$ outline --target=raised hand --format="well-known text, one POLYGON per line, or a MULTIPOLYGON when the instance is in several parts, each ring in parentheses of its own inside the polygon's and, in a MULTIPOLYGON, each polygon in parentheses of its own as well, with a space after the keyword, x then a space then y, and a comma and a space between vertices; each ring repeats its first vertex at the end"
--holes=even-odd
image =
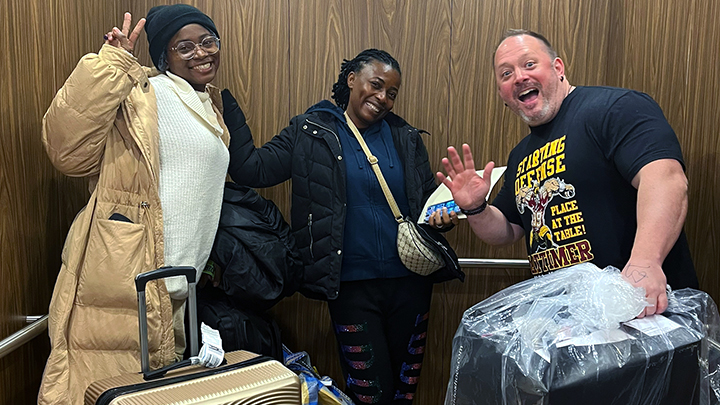
POLYGON ((491 174, 494 167, 494 162, 489 162, 484 169, 484 176, 479 176, 476 171, 474 162, 469 145, 463 144, 462 148, 463 154, 463 160, 461 160, 459 155, 454 147, 448 147, 448 158, 443 158, 442 163, 447 173, 446 177, 441 171, 436 174, 439 181, 446 185, 451 192, 454 200, 457 205, 463 209, 470 210, 479 207, 484 201, 490 189, 491 181, 491 174))
POLYGON ((105 43, 116 47, 124 49, 132 54, 137 40, 143 29, 145 24, 145 18, 141 18, 130 33, 130 30, 132 18, 130 12, 125 12, 121 31, 118 27, 113 27, 112 30, 105 35, 105 43))

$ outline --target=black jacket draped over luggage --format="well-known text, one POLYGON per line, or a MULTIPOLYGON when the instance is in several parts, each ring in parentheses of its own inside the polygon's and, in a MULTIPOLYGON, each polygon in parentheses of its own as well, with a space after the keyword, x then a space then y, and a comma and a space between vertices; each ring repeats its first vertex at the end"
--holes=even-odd
POLYGON ((289 226, 284 220, 280 211, 275 204, 259 195, 255 190, 232 183, 226 183, 220 220, 214 246, 210 257, 223 271, 220 287, 234 302, 243 307, 257 309, 267 309, 283 298, 292 295, 297 289, 303 278, 303 265, 289 226))

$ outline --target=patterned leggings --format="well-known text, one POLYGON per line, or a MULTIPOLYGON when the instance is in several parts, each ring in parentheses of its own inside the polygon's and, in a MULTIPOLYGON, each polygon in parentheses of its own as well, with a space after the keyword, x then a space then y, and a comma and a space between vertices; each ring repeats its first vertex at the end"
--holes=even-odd
POLYGON ((432 284, 424 277, 413 275, 401 278, 341 282, 339 297, 328 304, 339 348, 339 353, 348 395, 358 404, 411 404, 416 390, 425 349, 429 310, 432 293, 432 284))

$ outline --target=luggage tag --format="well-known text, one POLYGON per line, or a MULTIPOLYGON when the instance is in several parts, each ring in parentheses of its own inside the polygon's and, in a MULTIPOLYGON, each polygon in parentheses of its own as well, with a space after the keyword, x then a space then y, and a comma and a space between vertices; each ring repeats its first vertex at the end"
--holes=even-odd
POLYGON ((198 356, 190 358, 192 364, 200 364, 208 368, 213 368, 217 367, 223 363, 225 351, 222 348, 222 340, 218 331, 208 326, 204 323, 201 323, 201 327, 202 345, 198 356))
POLYGON ((643 318, 638 318, 625 322, 624 324, 645 334, 645 335, 652 336, 664 335, 676 329, 683 328, 683 326, 671 320, 660 314, 656 314, 643 318))

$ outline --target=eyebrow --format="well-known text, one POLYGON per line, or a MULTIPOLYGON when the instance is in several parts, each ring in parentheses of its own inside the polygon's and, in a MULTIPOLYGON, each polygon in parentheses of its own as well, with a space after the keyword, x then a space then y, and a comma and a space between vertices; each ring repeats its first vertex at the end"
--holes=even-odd
MULTIPOLYGON (((384 79, 383 79, 379 76, 373 76, 375 77, 371 77, 370 80, 376 80, 380 81, 384 86, 386 83, 384 79)), ((399 87, 393 86, 391 86, 390 89, 391 90, 399 91, 399 87)))
MULTIPOLYGON (((536 55, 530 55, 532 54, 531 50, 520 55, 515 59, 526 59, 531 56, 533 57, 531 58, 536 58, 536 55)), ((512 63, 508 62, 504 62, 500 64, 495 66, 495 69, 498 69, 502 67, 508 66, 512 66, 512 63)))
MULTIPOLYGON (((198 40, 201 41, 209 36, 214 36, 214 34, 210 33, 206 33, 201 35, 198 38, 198 40)), ((194 40, 189 38, 184 38, 186 39, 180 39, 175 42, 175 44, 186 41, 190 41, 194 42, 194 40)))

